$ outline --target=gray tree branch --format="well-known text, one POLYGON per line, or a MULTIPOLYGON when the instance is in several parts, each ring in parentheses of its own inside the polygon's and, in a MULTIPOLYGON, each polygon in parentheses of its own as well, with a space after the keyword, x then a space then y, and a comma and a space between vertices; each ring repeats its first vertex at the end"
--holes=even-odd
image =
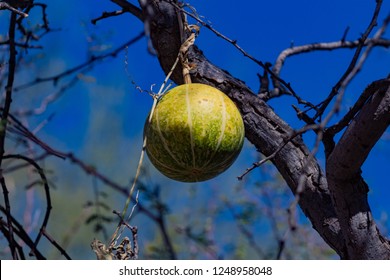
POLYGON ((369 94, 371 98, 349 125, 341 138, 327 159, 326 167, 328 184, 332 194, 337 214, 343 235, 347 241, 348 257, 354 259, 390 259, 390 243, 380 233, 373 219, 372 214, 367 199, 368 187, 361 176, 361 168, 371 150, 390 124, 390 79, 385 79, 374 83, 365 90, 364 94, 369 94))
MULTIPOLYGON (((275 63, 272 69, 276 75, 280 75, 281 69, 287 58, 295 55, 299 55, 303 53, 311 52, 316 51, 329 51, 339 49, 347 48, 351 49, 355 48, 361 44, 359 40, 352 41, 348 41, 340 40, 340 41, 321 43, 316 43, 298 46, 291 47, 282 51, 277 58, 275 63)), ((364 46, 371 45, 380 46, 386 48, 390 47, 390 41, 382 38, 369 38, 364 42, 364 46)))

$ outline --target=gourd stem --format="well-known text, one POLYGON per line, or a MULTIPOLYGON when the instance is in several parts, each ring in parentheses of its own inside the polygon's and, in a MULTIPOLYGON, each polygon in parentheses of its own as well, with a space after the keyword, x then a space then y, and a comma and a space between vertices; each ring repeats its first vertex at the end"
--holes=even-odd
POLYGON ((196 36, 198 35, 199 31, 199 27, 195 25, 187 25, 186 23, 186 29, 192 31, 190 35, 181 46, 179 52, 180 62, 181 60, 183 79, 185 84, 191 84, 190 70, 194 67, 188 62, 187 56, 187 53, 190 47, 194 44, 196 36), (193 30, 195 31, 193 33, 192 30, 193 30))
POLYGON ((190 84, 192 83, 189 69, 188 65, 186 63, 182 63, 183 70, 182 70, 184 82, 186 84, 190 84))

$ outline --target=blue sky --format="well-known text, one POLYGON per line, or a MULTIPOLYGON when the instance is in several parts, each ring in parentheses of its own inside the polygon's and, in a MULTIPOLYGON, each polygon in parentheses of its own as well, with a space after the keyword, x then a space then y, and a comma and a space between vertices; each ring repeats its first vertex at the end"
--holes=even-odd
MULTIPOLYGON (((308 0, 292 1, 281 0, 277 1, 251 1, 242 6, 235 1, 194 1, 190 2, 205 19, 210 22, 216 29, 230 38, 237 40, 239 45, 258 59, 273 63, 280 52, 291 45, 299 45, 316 42, 327 42, 339 40, 348 26, 347 39, 355 40, 364 32, 371 18, 375 5, 375 1, 358 0, 340 1, 312 1, 308 0)), ((130 83, 131 78, 144 89, 149 89, 152 84, 160 84, 164 77, 156 59, 147 53, 145 39, 129 48, 127 60, 130 79, 124 70, 124 62, 125 58, 123 52, 116 60, 110 60, 97 67, 94 72, 97 82, 93 87, 100 87, 96 95, 103 95, 106 85, 111 90, 127 92, 123 95, 124 102, 109 100, 125 119, 124 123, 131 123, 132 127, 124 127, 124 133, 130 136, 139 134, 143 126, 143 120, 152 104, 148 95, 138 93, 130 83)), ((102 21, 95 26, 89 24, 90 19, 100 15, 102 11, 116 10, 116 6, 106 1, 92 8, 86 4, 75 11, 68 3, 63 5, 63 17, 59 16, 51 19, 54 26, 61 26, 73 39, 68 41, 68 45, 57 42, 59 51, 65 52, 66 65, 74 65, 85 58, 86 36, 97 34, 103 44, 114 47, 138 34, 143 27, 138 20, 127 15, 102 21)), ((319 101, 328 94, 348 65, 353 54, 352 50, 337 50, 332 52, 319 52, 299 55, 288 59, 282 71, 282 77, 291 83, 294 89, 303 97, 314 103, 319 101)), ((246 82, 252 89, 257 90, 258 84, 256 73, 263 72, 256 64, 244 57, 230 44, 217 37, 206 28, 202 28, 196 43, 202 48, 209 59, 246 82)), ((380 201, 390 194, 384 183, 390 179, 388 173, 390 151, 387 141, 380 141, 373 151, 364 167, 364 175, 371 186, 371 199, 382 209, 387 203, 380 201)), ((369 83, 376 79, 385 77, 389 72, 390 59, 389 50, 379 48, 372 53, 363 70, 353 81, 349 87, 345 99, 345 109, 352 105, 355 99, 369 83)), ((271 103, 274 109, 294 127, 299 127, 303 124, 297 120, 290 104, 295 102, 290 97, 284 97, 271 103)), ((378 21, 379 25, 390 10, 389 2, 385 1, 378 21)), ((308 136, 308 146, 312 145, 312 137, 308 136)), ((53 11, 61 8, 53 5, 53 11)), ((251 158, 246 163, 251 164, 251 158)))
MULTIPOLYGON (((115 58, 107 59, 85 74, 90 82, 78 84, 57 101, 51 104, 44 113, 30 120, 32 128, 54 113, 54 118, 37 134, 52 146, 65 151, 72 151, 87 162, 94 162, 97 167, 121 182, 127 182, 134 174, 141 146, 143 125, 152 103, 150 96, 135 89, 131 81, 148 91, 154 83, 156 92, 165 77, 156 58, 148 53, 146 47, 146 38, 130 46, 127 55, 123 51, 115 58), (112 165, 116 160, 121 166, 112 165)), ((341 38, 346 28, 349 27, 347 40, 356 40, 365 30, 371 18, 375 5, 375 0, 316 1, 304 0, 291 1, 287 0, 268 1, 257 0, 243 2, 222 0, 203 1, 191 0, 191 4, 196 8, 198 13, 216 29, 230 38, 236 40, 243 49, 261 61, 273 63, 280 52, 292 45, 336 41, 341 38)), ((48 14, 51 27, 62 29, 43 38, 44 51, 30 51, 30 55, 34 56, 41 62, 22 72, 16 85, 34 79, 35 75, 43 77, 54 73, 58 73, 88 60, 88 48, 98 46, 104 51, 94 53, 101 54, 120 45, 139 34, 144 26, 130 14, 101 21, 95 26, 90 23, 91 19, 100 16, 103 11, 112 11, 118 8, 109 1, 98 1, 93 5, 87 1, 40 1, 48 4, 48 14)), ((352 50, 338 50, 330 52, 319 52, 299 55, 288 59, 281 73, 284 80, 288 81, 299 94, 313 103, 322 100, 330 91, 347 67, 353 54, 352 50)), ((244 81, 256 92, 259 85, 256 73, 263 73, 255 63, 246 58, 231 45, 203 27, 196 42, 210 60, 244 81)), ((390 191, 387 185, 390 180, 390 139, 388 131, 387 140, 380 140, 363 167, 363 175, 370 186, 370 202, 376 218, 383 217, 384 212, 390 213, 389 199, 390 191)), ((390 50, 379 48, 373 51, 364 68, 353 81, 346 91, 344 110, 353 104, 354 100, 370 82, 389 75, 390 50)), ((224 175, 203 184, 195 184, 191 187, 204 186, 201 192, 207 193, 206 188, 213 189, 221 185, 237 185, 236 178, 257 158, 254 148, 247 142, 245 148, 236 163, 224 175)), ((291 97, 284 97, 270 102, 271 106, 296 129, 303 125, 296 117, 291 105, 297 103, 291 97)), ((167 196, 182 192, 183 185, 175 184, 158 173, 154 173, 155 179, 174 186, 167 192, 167 196)), ((33 105, 39 105, 42 95, 37 89, 26 92, 33 98, 33 105)), ((384 2, 378 22, 379 26, 390 9, 389 0, 384 2)), ((16 94, 14 106, 22 106, 24 97, 16 94)), ((313 135, 309 134, 304 137, 309 147, 313 145, 313 135)), ((248 175, 250 180, 260 177, 256 171, 248 175)), ((178 206, 187 202, 173 197, 178 206)), ((4 12, 0 12, 0 18, 7 16, 4 12)), ((30 21, 37 19, 32 13, 30 21)), ((319 159, 324 159, 320 152, 319 159)))

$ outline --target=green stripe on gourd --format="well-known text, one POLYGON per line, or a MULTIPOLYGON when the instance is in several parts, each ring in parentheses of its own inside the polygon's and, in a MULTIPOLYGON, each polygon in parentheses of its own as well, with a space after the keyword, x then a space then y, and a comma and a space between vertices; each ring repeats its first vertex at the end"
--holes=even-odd
POLYGON ((244 126, 242 118, 236 106, 227 96, 217 89, 203 84, 185 84, 174 88, 167 93, 158 101, 150 124, 146 121, 144 132, 147 139, 146 152, 153 165, 162 173, 172 179, 185 182, 192 182, 208 180, 225 171, 236 159, 242 148, 244 140, 244 126))

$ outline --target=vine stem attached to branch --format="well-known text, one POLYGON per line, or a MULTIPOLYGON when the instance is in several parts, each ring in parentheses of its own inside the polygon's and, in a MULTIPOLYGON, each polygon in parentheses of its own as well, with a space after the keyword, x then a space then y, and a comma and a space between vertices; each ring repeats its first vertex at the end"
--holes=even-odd
MULTIPOLYGON (((138 179, 140 175, 145 153, 147 142, 147 138, 148 137, 144 136, 142 148, 135 176, 132 185, 131 185, 129 194, 124 207, 121 214, 121 221, 118 226, 113 235, 110 242, 110 248, 114 246, 122 233, 125 227, 122 221, 125 221, 124 219, 131 201, 132 196, 133 196, 138 179)), ((149 114, 148 121, 149 125, 151 123, 157 103, 159 99, 165 92, 169 86, 167 88, 165 87, 172 74, 178 63, 180 60, 184 65, 185 59, 185 54, 190 46, 194 43, 196 34, 192 33, 190 37, 183 43, 178 55, 170 71, 166 76, 157 94, 152 94, 153 102, 151 110, 149 114)), ((183 70, 184 79, 191 82, 189 74, 183 70)), ((131 212, 126 220, 127 221, 129 221, 134 211, 133 210, 137 203, 138 199, 137 198, 136 203, 131 212)), ((196 27, 195 31, 199 31, 196 27)), ((186 67, 182 67, 187 69, 186 67)))

